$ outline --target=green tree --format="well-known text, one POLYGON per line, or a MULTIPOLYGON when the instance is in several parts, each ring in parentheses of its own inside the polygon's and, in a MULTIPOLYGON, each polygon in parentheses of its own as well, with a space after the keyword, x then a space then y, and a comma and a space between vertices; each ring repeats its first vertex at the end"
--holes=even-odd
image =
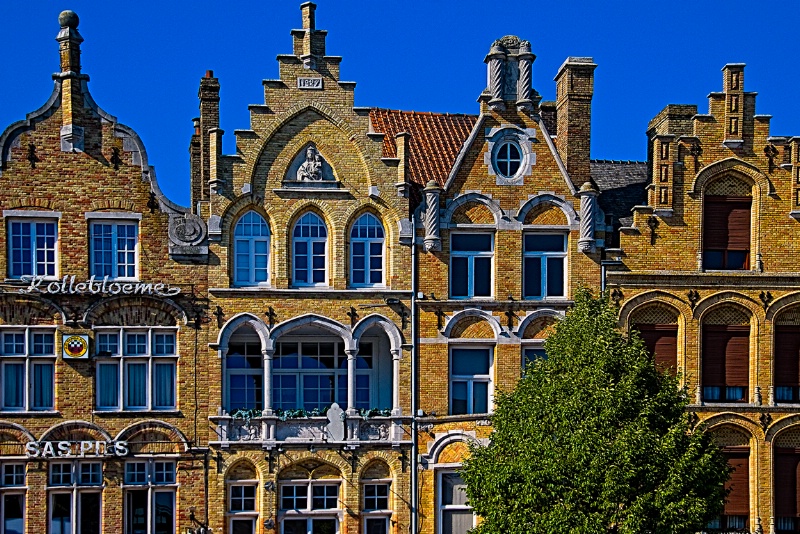
POLYGON ((674 376, 658 372, 639 335, 627 337, 616 328, 618 314, 605 297, 594 298, 585 290, 578 292, 575 305, 545 343, 547 358, 532 363, 514 390, 496 394, 491 443, 487 446, 474 445, 462 471, 469 502, 483 522, 472 531, 478 534, 584 533, 688 533, 697 531, 722 511, 729 468, 718 447, 701 427, 692 432, 684 409, 689 402, 674 376))

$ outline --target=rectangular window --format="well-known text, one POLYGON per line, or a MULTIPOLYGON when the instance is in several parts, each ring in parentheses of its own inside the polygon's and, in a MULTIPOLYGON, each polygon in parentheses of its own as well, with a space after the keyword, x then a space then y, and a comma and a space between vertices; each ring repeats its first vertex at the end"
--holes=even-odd
POLYGON ((538 360, 547 360, 547 355, 544 348, 538 345, 536 346, 531 346, 525 347, 524 345, 522 351, 523 355, 522 366, 523 374, 526 367, 533 364, 538 360))
POLYGON ((523 298, 537 299, 554 297, 559 298, 565 297, 567 234, 537 234, 526 234, 523 239, 523 298))
POLYGON ((138 271, 137 262, 138 224, 129 222, 109 223, 94 222, 90 226, 91 238, 91 274, 99 278, 108 277, 112 279, 136 279, 138 271))
POLYGON ((389 510, 389 483, 382 483, 380 484, 364 484, 364 510, 389 510))
POLYGON ((493 235, 488 233, 460 233, 451 235, 450 286, 450 293, 453 298, 491 297, 492 290, 493 235))
POLYGON ((793 325, 779 325, 775 326, 774 370, 775 400, 779 402, 800 402, 800 327, 793 325))
POLYGON ((388 534, 389 518, 387 517, 365 517, 365 534, 388 534))
POLYGON ((9 250, 9 277, 14 278, 34 275, 39 276, 56 277, 57 272, 56 265, 57 221, 10 221, 9 226, 8 246, 9 250))
POLYGON ((656 366, 660 371, 664 372, 668 371, 674 374, 677 372, 677 324, 637 324, 633 327, 640 332, 646 347, 653 358, 656 366))
POLYGON ((72 534, 72 493, 56 493, 51 495, 50 518, 50 532, 53 534, 72 534))
POLYGON ((50 485, 72 485, 72 463, 50 463, 50 485))
POLYGON ((97 363, 97 409, 119 409, 119 369, 120 367, 118 362, 106 363, 97 363))
POLYGON ((338 485, 312 485, 312 509, 316 510, 333 509, 338 508, 338 485))
POLYGON ((728 461, 728 464, 733 470, 724 488, 730 492, 727 496, 723 514, 708 524, 708 528, 717 529, 724 532, 748 532, 748 519, 750 511, 749 478, 749 452, 745 449, 740 452, 738 447, 724 449, 724 454, 728 461))
POLYGON ((25 496, 23 493, 8 493, 4 492, 0 494, 0 526, 3 534, 24 534, 25 496))
POLYGON ((709 270, 742 270, 749 269, 751 222, 751 210, 752 198, 737 196, 716 196, 710 195, 705 197, 703 211, 703 268, 709 270))
POLYGON ((485 413, 489 412, 489 403, 491 379, 491 358, 492 348, 451 348, 450 382, 450 411, 451 415, 485 413))
POLYGON ((232 485, 230 488, 230 499, 229 512, 252 512, 256 510, 256 486, 250 485, 232 485))
POLYGON ((176 517, 175 510, 175 494, 173 490, 163 491, 142 490, 126 490, 125 509, 125 534, 174 534, 176 517), (151 518, 149 524, 147 518, 151 518))
POLYGON ((102 485, 102 464, 99 462, 84 462, 79 464, 79 484, 84 485, 102 485))
POLYGON ((283 485, 281 489, 281 510, 306 510, 308 507, 308 485, 283 485))
POLYGON ((147 484, 147 462, 129 462, 125 464, 125 484, 147 484))
POLYGON ((0 484, 2 487, 25 486, 25 464, 3 464, 2 469, 2 483, 0 484))
POLYGON ((98 332, 96 336, 96 354, 99 356, 112 356, 119 355, 119 332, 105 332, 107 333, 98 332))
POLYGON ((54 403, 55 331, 25 328, 21 330, 6 330, 1 333, 2 338, 0 360, 0 398, 3 410, 14 411, 41 410, 53 410, 54 403))
POLYGON ((475 526, 472 508, 467 504, 466 495, 466 485, 457 473, 445 472, 440 474, 438 488, 441 532, 449 534, 465 534, 475 526))
POLYGON ((154 464, 154 484, 175 484, 175 462, 160 462, 156 461, 154 464))
POLYGON ((702 347, 702 371, 703 397, 704 401, 719 402, 747 402, 749 387, 749 325, 704 325, 702 331, 703 336, 702 347))

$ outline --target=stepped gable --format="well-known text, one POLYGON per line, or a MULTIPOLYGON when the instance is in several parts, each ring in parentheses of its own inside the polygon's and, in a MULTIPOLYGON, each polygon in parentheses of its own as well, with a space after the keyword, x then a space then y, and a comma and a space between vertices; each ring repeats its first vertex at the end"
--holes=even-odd
POLYGON ((460 151, 470 134, 478 119, 477 115, 453 114, 443 114, 427 112, 412 112, 375 108, 369 110, 373 132, 385 134, 383 147, 384 157, 397 158, 396 135, 403 132, 411 134, 409 141, 408 168, 410 181, 423 186, 433 178, 440 186, 444 185, 460 151))
POLYGON ((609 160, 591 160, 590 165, 591 178, 601 193, 598 198, 600 207, 607 216, 612 216, 615 232, 619 227, 619 221, 631 217, 633 206, 646 204, 646 192, 645 188, 649 181, 646 162, 609 160))

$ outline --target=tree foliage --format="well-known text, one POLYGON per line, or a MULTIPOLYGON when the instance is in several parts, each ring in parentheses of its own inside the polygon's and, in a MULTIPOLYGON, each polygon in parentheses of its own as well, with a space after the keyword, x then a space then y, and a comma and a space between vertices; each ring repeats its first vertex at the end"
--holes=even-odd
POLYGON ((626 336, 616 329, 616 311, 604 297, 594 298, 586 290, 577 294, 575 305, 545 343, 547 358, 531 363, 513 392, 497 392, 490 445, 473 447, 461 473, 467 485, 467 498, 483 522, 473 531, 477 534, 586 533, 686 533, 698 531, 722 510, 729 468, 718 447, 702 429, 690 430, 685 410, 689 400, 673 375, 659 373, 639 335, 626 336))

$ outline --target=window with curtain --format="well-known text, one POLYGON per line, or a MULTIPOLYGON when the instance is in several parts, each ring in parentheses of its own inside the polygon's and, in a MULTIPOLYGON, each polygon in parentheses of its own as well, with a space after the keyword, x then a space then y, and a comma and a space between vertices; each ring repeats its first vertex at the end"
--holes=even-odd
POLYGON ((381 223, 374 215, 367 213, 358 218, 350 233, 350 282, 353 287, 371 287, 384 285, 384 231, 381 223))
POLYGON ((136 279, 138 275, 138 223, 131 221, 124 222, 92 222, 90 226, 90 274, 100 278, 107 277, 111 279, 136 279))
POLYGON ((292 233, 293 267, 293 285, 298 286, 324 286, 328 285, 327 266, 327 229, 321 218, 314 213, 309 212, 303 215, 296 223, 292 233))
POLYGON ((0 467, 0 534, 24 534, 24 523, 26 500, 26 465, 22 463, 2 463, 0 467))
POLYGON ((0 331, 0 398, 3 411, 31 411, 54 410, 55 330, 29 327, 2 327, 0 331))
POLYGON ((109 328, 99 327, 95 330, 96 366, 96 404, 98 410, 173 410, 177 407, 176 400, 176 369, 178 357, 176 339, 176 329, 172 328, 109 328))
POLYGON ((57 277, 57 271, 56 253, 58 237, 58 222, 54 220, 10 220, 8 227, 8 239, 7 243, 9 256, 8 261, 9 277, 14 278, 19 278, 26 275, 33 275, 51 277, 57 277))
POLYGON ((523 240, 523 296, 530 299, 557 298, 562 298, 566 296, 565 282, 566 278, 567 234, 549 234, 533 233, 524 235, 523 240))
POLYGON ((752 197, 709 195, 704 197, 703 214, 703 268, 709 270, 742 270, 749 269, 751 222, 751 211, 752 197))
POLYGON ((488 347, 482 348, 460 348, 452 347, 451 351, 450 372, 450 415, 486 413, 490 412, 491 383, 492 349, 488 347))
POLYGON ((234 229, 234 285, 249 285, 266 284, 269 279, 269 266, 270 232, 269 227, 261 215, 254 211, 249 211, 239 219, 234 229))
POLYGON ((749 338, 750 330, 748 325, 711 325, 705 324, 702 329, 702 371, 703 401, 708 402, 747 402, 749 386, 749 338))
POLYGON ((437 488, 439 509, 439 517, 440 533, 445 534, 465 534, 475 526, 474 514, 467 502, 466 491, 466 485, 463 480, 456 472, 442 472, 439 476, 437 488))

